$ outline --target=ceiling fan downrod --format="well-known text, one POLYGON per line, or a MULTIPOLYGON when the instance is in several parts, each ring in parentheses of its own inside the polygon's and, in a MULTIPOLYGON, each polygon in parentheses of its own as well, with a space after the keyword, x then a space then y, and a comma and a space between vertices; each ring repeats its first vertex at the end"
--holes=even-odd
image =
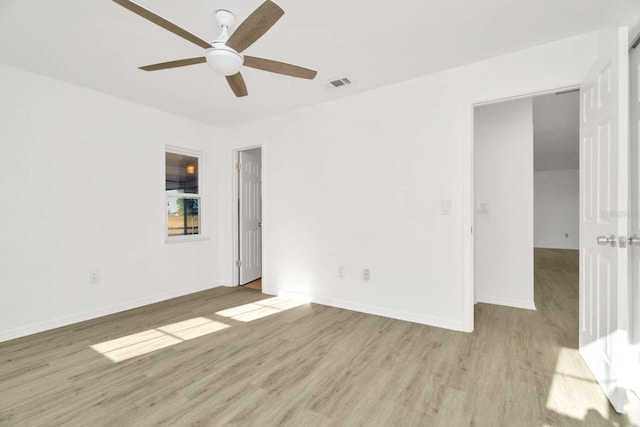
POLYGON ((215 16, 216 22, 221 26, 221 32, 218 38, 211 42, 212 47, 206 50, 205 57, 207 62, 213 70, 225 76, 232 76, 238 73, 244 63, 244 57, 234 49, 226 45, 229 35, 228 29, 235 25, 235 18, 234 14, 227 10, 221 9, 215 12, 215 16))

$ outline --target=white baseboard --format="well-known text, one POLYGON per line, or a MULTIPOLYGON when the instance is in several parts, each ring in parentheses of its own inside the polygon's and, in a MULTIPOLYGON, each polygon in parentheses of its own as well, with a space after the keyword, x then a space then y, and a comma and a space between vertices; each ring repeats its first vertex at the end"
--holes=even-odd
POLYGON ((409 312, 381 307, 368 305, 330 298, 306 294, 295 291, 277 290, 276 295, 284 298, 301 299, 314 303, 364 313, 422 324, 437 327, 458 331, 465 331, 464 325, 463 321, 424 315, 419 313, 409 312))
POLYGON ((525 309, 533 310, 537 310, 533 301, 511 299, 507 298, 496 297, 486 296, 476 296, 476 303, 484 303, 511 307, 525 309))
POLYGON ((534 249, 553 249, 572 250, 579 250, 579 247, 568 247, 560 245, 534 245, 534 249))
POLYGON ((16 328, 0 331, 0 342, 6 341, 80 322, 100 317, 151 304, 217 287, 223 285, 216 283, 207 283, 199 286, 180 289, 135 300, 82 312, 43 321, 34 323, 16 328))

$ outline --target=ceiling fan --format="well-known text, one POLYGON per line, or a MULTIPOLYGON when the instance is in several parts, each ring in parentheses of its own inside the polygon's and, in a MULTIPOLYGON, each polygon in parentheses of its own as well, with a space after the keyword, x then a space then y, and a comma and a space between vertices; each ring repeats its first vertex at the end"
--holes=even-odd
POLYGON ((117 4, 175 34, 205 49, 205 55, 201 57, 190 58, 143 66, 138 68, 145 71, 154 71, 191 65, 207 62, 214 70, 225 76, 228 83, 234 93, 238 98, 248 95, 246 85, 240 71, 243 65, 249 67, 290 76, 308 79, 312 79, 317 75, 316 71, 294 65, 257 57, 240 54, 261 37, 277 22, 284 12, 278 5, 271 1, 267 0, 261 5, 229 36, 229 31, 235 24, 235 16, 228 10, 216 10, 215 15, 216 22, 221 26, 221 32, 218 38, 211 42, 207 42, 165 19, 135 3, 128 0, 112 0, 117 4))

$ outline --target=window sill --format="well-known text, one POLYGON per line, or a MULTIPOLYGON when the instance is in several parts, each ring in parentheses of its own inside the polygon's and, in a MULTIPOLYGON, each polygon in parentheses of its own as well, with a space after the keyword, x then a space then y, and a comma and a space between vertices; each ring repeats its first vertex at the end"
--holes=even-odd
POLYGON ((165 238, 165 243, 167 244, 184 243, 200 241, 206 241, 210 240, 210 238, 205 236, 186 236, 184 237, 180 236, 182 237, 165 238))

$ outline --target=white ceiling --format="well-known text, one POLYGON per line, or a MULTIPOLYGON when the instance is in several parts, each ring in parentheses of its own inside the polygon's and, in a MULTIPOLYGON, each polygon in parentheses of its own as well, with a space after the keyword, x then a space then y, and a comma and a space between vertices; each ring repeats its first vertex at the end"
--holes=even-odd
MULTIPOLYGON (((215 125, 228 126, 318 103, 540 44, 594 30, 608 23, 631 24, 640 14, 640 3, 636 0, 386 0, 278 0, 286 14, 264 37, 247 50, 246 54, 279 60, 319 70, 315 81, 292 78, 247 68, 242 69, 250 96, 240 99, 234 97, 223 78, 202 64, 189 67, 153 72, 139 71, 137 66, 202 55, 202 49, 141 18, 109 0, 0 0, 0 61, 8 64, 215 125), (323 82, 341 76, 349 76, 355 84, 337 89, 327 89, 323 82)), ((261 0, 138 0, 140 4, 206 40, 214 39, 218 32, 213 23, 213 11, 218 8, 231 9, 240 22, 260 4, 261 0)))
POLYGON ((579 92, 575 91, 558 95, 552 94, 533 98, 534 148, 534 168, 537 171, 573 169, 579 169, 579 92))

